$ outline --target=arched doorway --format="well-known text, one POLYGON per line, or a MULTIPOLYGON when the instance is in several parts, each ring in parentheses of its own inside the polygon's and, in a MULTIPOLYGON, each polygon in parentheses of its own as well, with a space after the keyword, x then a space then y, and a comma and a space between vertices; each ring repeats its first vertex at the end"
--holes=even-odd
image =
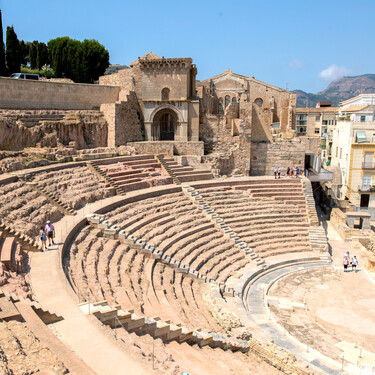
POLYGON ((157 113, 154 118, 153 122, 152 131, 152 136, 153 140, 174 140, 175 138, 176 130, 178 122, 177 116, 175 112, 169 109, 164 109, 157 113))

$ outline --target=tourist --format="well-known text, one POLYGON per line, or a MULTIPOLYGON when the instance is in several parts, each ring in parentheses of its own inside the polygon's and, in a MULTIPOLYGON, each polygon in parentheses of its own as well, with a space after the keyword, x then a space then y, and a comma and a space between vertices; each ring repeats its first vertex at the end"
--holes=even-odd
POLYGON ((358 260, 356 256, 354 255, 352 259, 352 263, 351 261, 352 266, 352 270, 355 270, 356 273, 357 271, 358 260))
POLYGON ((288 177, 290 174, 290 168, 288 165, 287 170, 287 172, 286 173, 288 177))
POLYGON ((278 169, 279 168, 275 167, 274 172, 275 180, 277 177, 278 169))
POLYGON ((296 177, 297 179, 300 171, 299 167, 296 167, 295 173, 296 177))
POLYGON ((294 171, 293 166, 290 171, 290 176, 293 177, 294 171))
POLYGON ((281 173, 281 169, 279 166, 277 170, 278 176, 279 180, 280 179, 281 173))
POLYGON ((43 227, 43 225, 40 229, 40 240, 42 244, 42 251, 47 249, 47 236, 45 231, 43 227))
POLYGON ((45 227, 45 230, 47 234, 48 242, 49 240, 49 245, 47 246, 51 246, 51 241, 53 245, 54 244, 55 244, 53 240, 55 232, 55 229, 52 223, 48 220, 45 227))
POLYGON ((349 261, 349 260, 345 255, 344 257, 343 264, 344 268, 344 272, 347 272, 349 261))

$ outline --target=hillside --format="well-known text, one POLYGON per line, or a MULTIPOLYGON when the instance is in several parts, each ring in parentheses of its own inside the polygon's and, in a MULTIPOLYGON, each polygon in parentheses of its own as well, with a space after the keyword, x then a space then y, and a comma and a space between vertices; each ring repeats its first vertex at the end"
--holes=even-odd
POLYGON ((331 101, 334 107, 340 102, 363 93, 375 93, 375 74, 366 74, 364 75, 343 77, 330 83, 326 89, 315 94, 311 93, 307 93, 301 90, 297 90, 291 91, 297 94, 297 107, 314 107, 318 101, 331 101))

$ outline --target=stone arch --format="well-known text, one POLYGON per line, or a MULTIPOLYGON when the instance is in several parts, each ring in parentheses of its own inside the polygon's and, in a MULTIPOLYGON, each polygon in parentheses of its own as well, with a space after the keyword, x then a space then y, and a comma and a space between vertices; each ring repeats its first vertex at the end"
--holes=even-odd
POLYGON ((161 91, 161 100, 164 101, 169 101, 169 99, 170 89, 168 87, 164 87, 161 91))
POLYGON ((178 110, 174 106, 167 104, 158 107, 153 111, 150 118, 151 123, 151 134, 152 140, 157 141, 171 141, 175 140, 176 136, 179 132, 179 127, 183 121, 182 117, 178 110))
POLYGON ((255 99, 254 103, 260 107, 261 109, 263 105, 263 99, 259 98, 258 98, 256 99, 255 99))
POLYGON ((233 97, 232 99, 232 103, 237 103, 237 101, 236 97, 233 97))

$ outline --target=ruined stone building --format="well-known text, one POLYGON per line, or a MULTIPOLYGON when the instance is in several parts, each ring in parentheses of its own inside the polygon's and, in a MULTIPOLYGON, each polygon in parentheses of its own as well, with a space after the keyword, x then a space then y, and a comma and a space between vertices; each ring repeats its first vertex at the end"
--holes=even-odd
POLYGON ((82 148, 131 146, 138 153, 147 154, 184 155, 186 163, 201 163, 202 168, 212 168, 216 175, 230 174, 256 175, 271 174, 276 165, 285 170, 289 166, 304 168, 306 142, 294 137, 295 129, 296 95, 282 89, 255 79, 234 73, 230 70, 200 82, 196 81, 197 69, 191 58, 170 58, 160 57, 150 52, 131 63, 130 67, 100 78, 99 85, 38 81, 24 81, 0 77, 0 108, 13 113, 4 112, 4 122, 0 124, 4 129, 0 142, 7 149, 19 149, 36 145, 54 147, 71 147, 82 148), (23 116, 22 111, 27 109, 34 120, 19 121, 23 116))

